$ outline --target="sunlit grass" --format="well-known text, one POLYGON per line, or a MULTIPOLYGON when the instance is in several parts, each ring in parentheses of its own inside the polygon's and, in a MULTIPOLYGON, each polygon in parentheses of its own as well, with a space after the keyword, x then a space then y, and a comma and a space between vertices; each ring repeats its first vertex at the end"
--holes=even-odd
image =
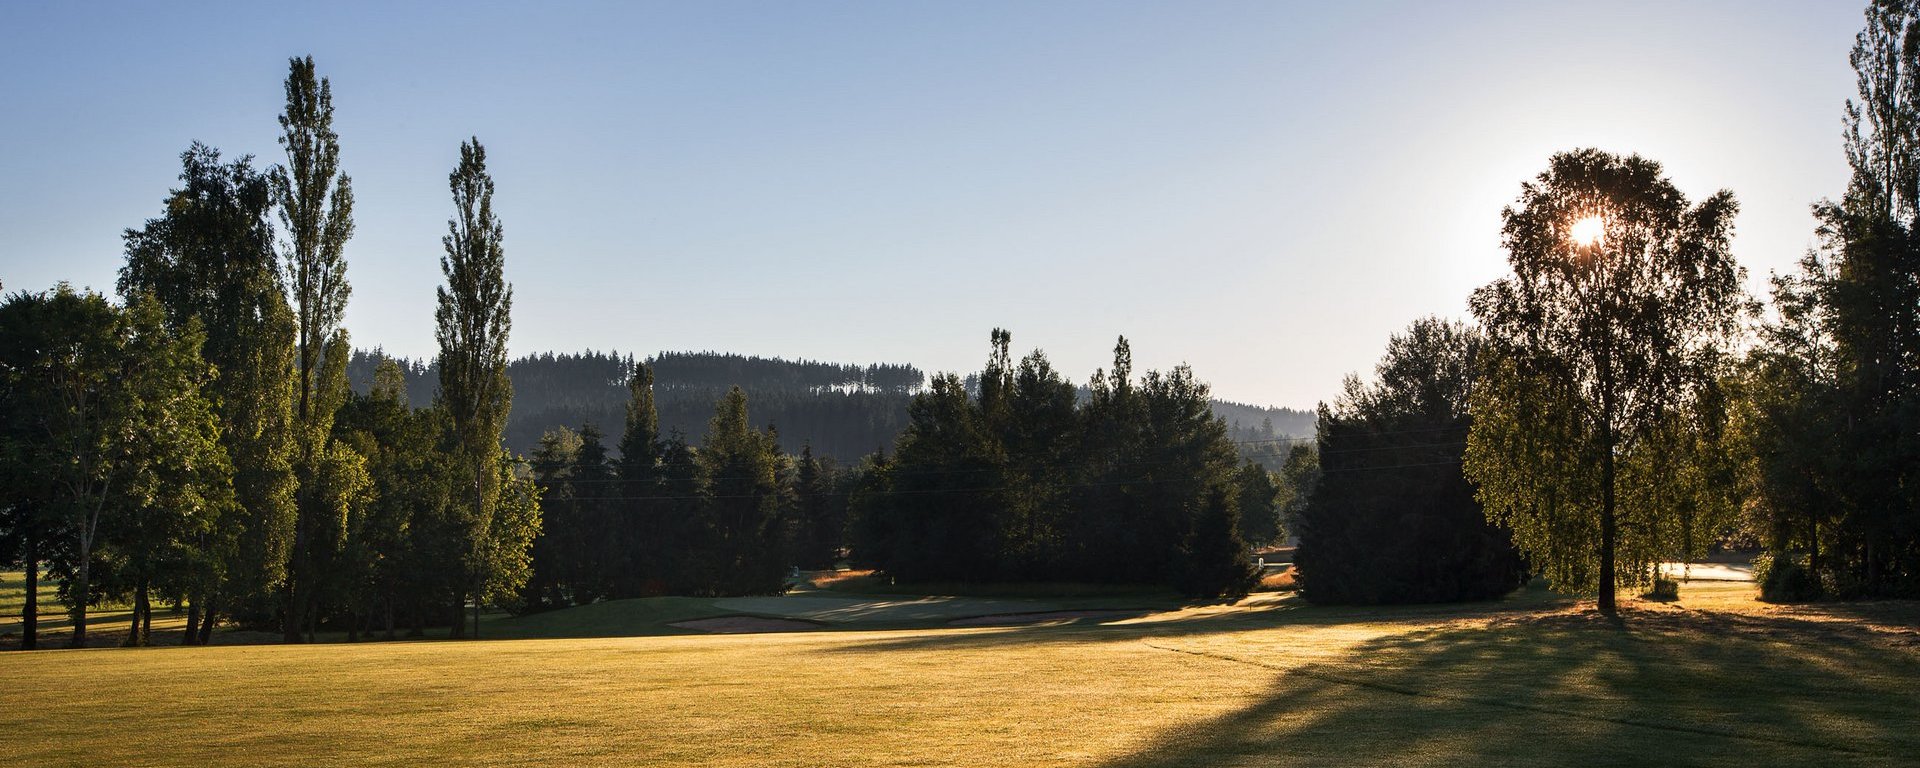
MULTIPOLYGON (((19 764, 368 765, 1056 765, 1159 766, 1307 764, 1882 764, 1920 753, 1911 713, 1920 711, 1920 654, 1912 602, 1785 608, 1754 603, 1750 585, 1688 585, 1673 606, 1634 603, 1618 627, 1552 595, 1532 591, 1498 604, 1363 609, 1307 607, 1294 596, 1262 595, 1237 605, 1204 606, 1101 625, 701 636, 177 648, 0 654, 9 697, 34 706, 0 708, 0 747, 19 764)), ((542 632, 561 633, 618 617, 550 613, 542 632)), ((693 606, 643 602, 651 621, 693 606)))

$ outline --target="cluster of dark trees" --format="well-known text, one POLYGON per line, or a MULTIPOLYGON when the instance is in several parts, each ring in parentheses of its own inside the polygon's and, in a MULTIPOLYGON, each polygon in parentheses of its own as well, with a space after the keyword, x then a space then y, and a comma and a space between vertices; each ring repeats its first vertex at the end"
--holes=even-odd
POLYGON ((1313 479, 1311 497, 1292 526, 1302 542, 1294 561, 1303 574, 1303 597, 1319 603, 1416 603, 1484 599, 1505 595, 1525 581, 1527 571, 1508 531, 1489 522, 1461 468, 1471 421, 1469 406, 1481 347, 1477 331, 1461 324, 1427 317, 1391 339, 1371 385, 1347 376, 1343 394, 1331 405, 1322 405, 1318 426, 1319 475, 1313 479))
POLYGON ((768 594, 785 590, 786 567, 828 568, 840 558, 845 528, 845 493, 837 487, 834 468, 804 447, 798 458, 779 451, 774 429, 756 430, 749 423, 746 392, 734 386, 715 403, 706 433, 696 447, 680 430, 662 431, 655 405, 656 385, 650 365, 640 364, 632 376, 623 433, 612 452, 594 424, 548 431, 532 460, 534 480, 543 490, 544 529, 533 545, 533 574, 524 586, 521 605, 527 610, 542 610, 611 599, 669 594, 712 595, 768 594))
POLYGON ((1425 319, 1394 339, 1371 387, 1350 378, 1344 397, 1320 413, 1319 468, 1299 516, 1300 564, 1306 597, 1325 602, 1399 602, 1486 598, 1507 591, 1530 571, 1565 589, 1597 593, 1602 611, 1614 611, 1616 586, 1660 585, 1660 563, 1692 560, 1713 546, 1761 545, 1757 574, 1768 599, 1920 595, 1920 161, 1920 2, 1892 0, 1870 4, 1852 53, 1859 95, 1845 107, 1845 150, 1853 176, 1843 199, 1816 204, 1819 244, 1790 274, 1774 275, 1771 316, 1747 296, 1729 248, 1736 203, 1728 191, 1691 204, 1650 160, 1586 150, 1558 154, 1504 214, 1503 238, 1513 273, 1475 292, 1471 302, 1478 330, 1425 319))
POLYGON ((28 579, 22 648, 37 645, 37 578, 51 574, 72 617, 71 645, 86 645, 88 609, 104 599, 127 599, 134 608, 127 645, 149 643, 155 603, 186 606, 185 644, 204 643, 220 622, 280 629, 289 641, 308 640, 321 625, 356 633, 404 619, 417 631, 428 623, 461 627, 461 607, 512 595, 522 581, 539 514, 536 492, 499 446, 510 395, 503 370, 510 301, 484 152, 476 140, 462 145, 460 163, 448 180, 456 206, 441 265, 448 281, 438 295, 439 385, 432 408, 409 409, 397 366, 383 368, 368 394, 347 389, 348 337, 340 323, 349 293, 343 249, 353 230, 351 180, 340 170, 330 87, 309 58, 291 60, 281 124, 286 163, 258 171, 249 157, 223 163, 217 150, 196 143, 182 155, 182 186, 168 194, 161 216, 125 233, 126 259, 117 287, 123 303, 61 285, 47 292, 10 294, 0 307, 0 557, 23 565, 28 579))
POLYGON ((1747 355, 1733 384, 1734 438, 1742 448, 1737 473, 1748 528, 1771 555, 1760 575, 1768 595, 1787 600, 1821 596, 1920 596, 1920 91, 1920 4, 1905 1, 1873 3, 1851 54, 1859 90, 1845 111, 1845 151, 1853 175, 1843 198, 1814 205, 1820 245, 1802 260, 1797 271, 1773 277, 1774 318, 1761 327, 1760 344, 1747 355))
POLYGON ((816 569, 851 561, 907 582, 1041 580, 1166 584, 1194 595, 1244 594, 1253 577, 1246 541, 1270 541, 1279 535, 1279 478, 1253 463, 1239 463, 1223 422, 1211 413, 1205 389, 1186 368, 1133 380, 1123 338, 1112 374, 1098 374, 1084 403, 1038 351, 1014 365, 1007 333, 995 331, 993 355, 975 393, 957 376, 942 375, 910 401, 909 424, 890 457, 878 452, 849 468, 817 455, 805 444, 797 456, 780 451, 777 429, 750 427, 745 391, 735 386, 720 398, 697 445, 678 429, 665 429, 656 404, 663 389, 650 364, 637 364, 629 381, 624 429, 613 447, 594 424, 549 430, 532 457, 545 518, 521 604, 532 610, 659 594, 734 595, 781 592, 788 566, 816 569))
POLYGON ((995 330, 990 357, 973 394, 958 376, 940 375, 911 404, 909 423, 892 456, 871 458, 852 489, 852 556, 899 579, 913 581, 1057 580, 1171 585, 1190 595, 1243 595, 1255 578, 1242 532, 1242 517, 1268 521, 1255 527, 1269 538, 1273 533, 1276 491, 1271 475, 1255 464, 1240 464, 1224 423, 1209 408, 1208 389, 1184 367, 1134 378, 1128 345, 1120 340, 1111 372, 1095 372, 1085 402, 1038 350, 1015 363, 1009 352, 1010 334, 995 330))
MULTIPOLYGON (((740 386, 752 400, 759 420, 780 426, 781 450, 793 453, 808 444, 817 455, 848 463, 892 443, 904 426, 907 403, 924 382, 924 373, 909 365, 881 364, 863 366, 703 352, 663 352, 643 362, 655 379, 655 400, 663 430, 679 430, 695 443, 705 437, 712 405, 732 387, 740 386)), ((515 393, 515 406, 506 424, 505 441, 510 450, 528 455, 538 449, 542 437, 553 428, 621 424, 628 395, 626 385, 637 363, 631 356, 590 351, 581 354, 547 353, 522 357, 509 362, 507 372, 515 393)), ((415 402, 429 402, 438 374, 432 362, 397 359, 415 402)), ((383 352, 355 351, 348 375, 357 391, 367 391, 383 352)))

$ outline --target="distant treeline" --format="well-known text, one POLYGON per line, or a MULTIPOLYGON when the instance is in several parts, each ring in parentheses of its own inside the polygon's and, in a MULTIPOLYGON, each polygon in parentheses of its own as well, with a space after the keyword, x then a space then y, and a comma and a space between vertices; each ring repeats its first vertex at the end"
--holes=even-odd
MULTIPOLYGON (((656 403, 663 432, 678 429, 693 443, 705 438, 714 403, 737 384, 750 396, 757 426, 774 426, 782 452, 795 453, 810 444, 815 455, 849 464, 895 442, 907 425, 907 405, 927 380, 923 371, 908 364, 859 365, 705 352, 661 352, 645 362, 654 373, 656 403)), ((515 397, 504 437, 509 450, 528 456, 537 451, 542 434, 557 427, 577 428, 589 423, 605 431, 623 423, 628 395, 627 382, 636 362, 633 355, 589 350, 582 353, 546 353, 517 358, 507 366, 515 397)), ((1211 412, 1226 422, 1230 439, 1240 446, 1241 455, 1279 472, 1290 444, 1287 438, 1313 435, 1314 412, 1210 400, 1211 412)), ((393 357, 405 377, 409 401, 418 408, 432 403, 439 375, 432 362, 393 357)), ((355 349, 346 371, 355 392, 367 393, 384 352, 355 349)), ((1084 401, 1088 390, 1082 385, 1077 396, 1084 401)))
MULTIPOLYGON (((809 443, 816 454, 849 462, 892 443, 905 425, 907 404, 926 379, 924 373, 911 365, 891 364, 857 365, 746 356, 713 352, 662 352, 645 362, 655 373, 657 406, 663 431, 679 430, 694 443, 705 438, 714 402, 737 384, 752 398, 757 424, 776 427, 782 451, 795 453, 809 443)), ((634 357, 611 352, 588 351, 576 354, 547 353, 518 358, 507 366, 514 388, 514 405, 504 434, 508 450, 529 455, 537 450, 541 436, 555 427, 591 424, 604 430, 623 424, 634 357)), ((432 362, 398 358, 414 406, 431 404, 439 375, 432 362)), ((366 392, 383 353, 356 349, 347 368, 354 390, 366 392)))

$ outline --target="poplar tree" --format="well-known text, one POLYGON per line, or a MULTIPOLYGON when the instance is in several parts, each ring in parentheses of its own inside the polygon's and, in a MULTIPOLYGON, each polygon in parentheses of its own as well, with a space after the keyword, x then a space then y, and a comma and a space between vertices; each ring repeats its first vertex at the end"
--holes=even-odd
MULTIPOLYGON (((311 56, 291 59, 285 85, 286 106, 279 119, 287 162, 272 169, 269 180, 282 225, 281 257, 284 279, 291 297, 296 332, 294 374, 295 461, 304 480, 331 473, 318 465, 330 455, 332 414, 326 403, 338 404, 340 394, 324 390, 333 384, 321 376, 328 349, 347 350, 340 324, 350 292, 343 250, 353 231, 351 180, 339 170, 339 142, 332 128, 333 106, 329 80, 317 77, 311 56)), ((330 528, 315 489, 303 482, 296 495, 296 519, 285 588, 286 602, 284 629, 287 641, 298 642, 301 623, 312 619, 320 574, 315 563, 315 531, 330 528)))
POLYGON ((454 437, 471 479, 468 525, 469 541, 467 566, 473 599, 473 631, 477 636, 481 597, 486 585, 490 546, 487 542, 501 488, 502 435, 513 395, 506 371, 512 292, 504 277, 503 229, 491 206, 495 183, 487 171, 485 149, 475 138, 461 144, 459 163, 448 178, 456 215, 448 222, 441 267, 447 283, 437 290, 436 329, 441 403, 450 416, 454 437))

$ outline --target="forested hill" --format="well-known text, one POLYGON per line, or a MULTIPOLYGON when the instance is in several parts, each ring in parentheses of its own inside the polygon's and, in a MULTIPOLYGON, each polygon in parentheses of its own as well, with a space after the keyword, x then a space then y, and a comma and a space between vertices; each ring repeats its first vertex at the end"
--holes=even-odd
MULTIPOLYGON (((753 422, 777 426, 783 449, 797 452, 808 441, 816 453, 849 462, 891 443, 904 426, 907 402, 926 380, 923 372, 909 365, 881 364, 865 366, 744 356, 711 352, 664 352, 647 361, 655 370, 656 401, 663 430, 679 428, 695 443, 704 436, 715 401, 736 383, 748 393, 753 422)), ((589 351, 577 354, 544 354, 514 359, 507 368, 515 394, 504 438, 511 451, 530 454, 542 433, 559 425, 576 429, 590 423, 616 442, 624 423, 627 377, 635 360, 631 355, 589 351)), ((406 373, 410 403, 430 404, 438 386, 438 369, 430 362, 395 358, 406 373)), ((355 391, 366 392, 383 353, 356 349, 347 370, 355 391)))
MULTIPOLYGON (((749 411, 754 424, 772 424, 778 429, 782 450, 796 452, 808 442, 816 454, 850 463, 883 447, 890 449, 906 423, 908 402, 927 380, 922 370, 907 364, 860 365, 755 357, 713 352, 663 352, 646 361, 654 368, 656 401, 663 430, 680 429, 695 443, 704 436, 716 400, 736 383, 749 395, 749 411)), ((619 353, 589 351, 576 354, 542 354, 514 359, 507 368, 515 394, 504 438, 511 451, 530 454, 544 432, 560 425, 576 429, 589 422, 616 442, 624 423, 627 377, 636 359, 619 353)), ((1229 424, 1234 439, 1261 448, 1260 439, 1313 435, 1314 414, 1306 411, 1213 401, 1213 411, 1229 424)), ((406 374, 410 402, 418 407, 431 403, 438 386, 438 372, 432 362, 395 358, 406 374)), ((348 365, 348 376, 356 391, 367 392, 383 352, 356 350, 348 365)))

